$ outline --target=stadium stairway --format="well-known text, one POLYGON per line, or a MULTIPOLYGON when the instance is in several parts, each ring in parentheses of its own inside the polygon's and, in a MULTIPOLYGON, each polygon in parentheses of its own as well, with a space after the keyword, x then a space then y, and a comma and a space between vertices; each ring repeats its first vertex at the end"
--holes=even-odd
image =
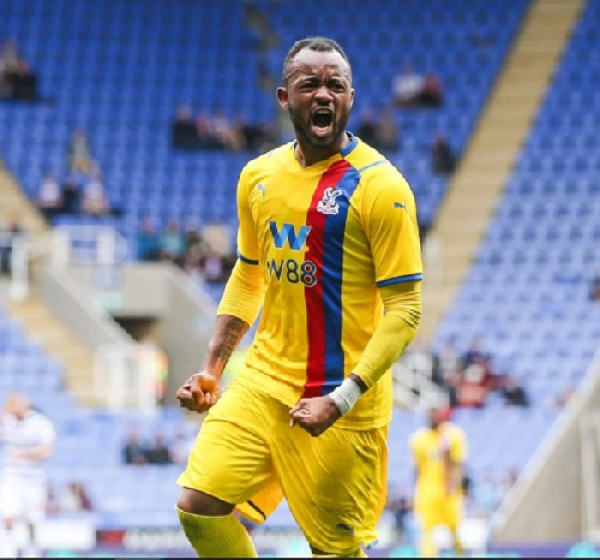
POLYGON ((17 218, 25 228, 35 236, 42 234, 47 230, 47 225, 39 211, 35 208, 14 178, 6 169, 0 161, 0 218, 10 221, 17 218))
POLYGON ((39 342, 47 353, 60 361, 64 368, 64 378, 65 388, 77 400, 80 405, 89 406, 96 406, 100 404, 93 394, 93 370, 94 366, 92 353, 50 312, 42 300, 34 295, 22 301, 10 300, 6 302, 7 311, 12 318, 18 320, 23 326, 29 337, 39 342))
POLYGON ((460 165, 450 185, 424 249, 426 274, 423 286, 423 318, 420 330, 424 339, 430 339, 436 327, 453 300, 475 255, 490 218, 494 211, 554 72, 584 3, 583 0, 534 0, 481 117, 460 165))

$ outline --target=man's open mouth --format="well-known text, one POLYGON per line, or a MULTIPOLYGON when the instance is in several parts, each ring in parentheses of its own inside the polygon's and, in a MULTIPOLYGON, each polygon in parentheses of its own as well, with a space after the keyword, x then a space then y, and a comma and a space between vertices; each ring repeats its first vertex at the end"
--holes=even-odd
POLYGON ((325 135, 329 133, 332 127, 333 123, 333 112, 329 109, 316 109, 312 115, 311 122, 313 129, 318 136, 325 135))

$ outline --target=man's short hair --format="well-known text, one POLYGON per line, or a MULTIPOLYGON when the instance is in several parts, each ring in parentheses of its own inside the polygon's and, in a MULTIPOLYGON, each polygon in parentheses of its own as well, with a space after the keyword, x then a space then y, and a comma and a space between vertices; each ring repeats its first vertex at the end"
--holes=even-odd
POLYGON ((295 42, 288 52, 284 60, 282 76, 283 84, 286 84, 291 72, 290 68, 295 57, 301 50, 307 48, 316 52, 338 52, 346 62, 351 72, 351 66, 348 57, 342 47, 335 40, 324 37, 317 36, 303 39, 295 42))

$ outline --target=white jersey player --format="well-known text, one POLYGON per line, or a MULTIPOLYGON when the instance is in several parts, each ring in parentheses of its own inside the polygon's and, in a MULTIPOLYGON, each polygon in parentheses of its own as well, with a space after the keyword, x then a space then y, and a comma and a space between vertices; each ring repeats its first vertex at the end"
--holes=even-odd
POLYGON ((46 475, 43 464, 52 452, 55 438, 55 432, 52 422, 45 416, 33 410, 27 400, 21 394, 11 394, 7 399, 4 411, 0 419, 0 444, 3 448, 4 459, 0 465, 0 514, 4 524, 5 535, 3 539, 0 535, 0 557, 16 557, 18 553, 13 530, 17 522, 27 523, 29 542, 24 553, 28 556, 39 556, 36 549, 36 527, 45 516, 48 491, 46 475))

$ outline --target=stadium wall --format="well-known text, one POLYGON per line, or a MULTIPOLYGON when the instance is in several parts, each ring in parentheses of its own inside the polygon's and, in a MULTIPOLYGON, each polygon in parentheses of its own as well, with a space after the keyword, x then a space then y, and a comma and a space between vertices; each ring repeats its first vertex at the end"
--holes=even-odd
POLYGON ((595 528, 587 526, 585 511, 585 500, 592 500, 593 505, 600 503, 599 496, 587 496, 583 476, 583 453, 586 442, 582 441, 582 426, 600 407, 600 348, 579 390, 571 399, 564 412, 550 430, 546 439, 525 469, 514 488, 507 496, 493 521, 492 542, 496 544, 517 543, 557 543, 587 539, 595 528))
POLYGON ((156 343, 166 352, 169 362, 169 375, 165 403, 176 404, 174 395, 177 389, 191 374, 196 372, 207 349, 216 313, 216 307, 191 278, 176 267, 166 263, 130 263, 113 270, 105 270, 93 266, 72 265, 59 269, 46 268, 42 277, 42 294, 48 305, 56 314, 92 351, 96 351, 101 345, 120 342, 131 343, 132 339, 116 320, 145 319, 156 324, 156 343))

